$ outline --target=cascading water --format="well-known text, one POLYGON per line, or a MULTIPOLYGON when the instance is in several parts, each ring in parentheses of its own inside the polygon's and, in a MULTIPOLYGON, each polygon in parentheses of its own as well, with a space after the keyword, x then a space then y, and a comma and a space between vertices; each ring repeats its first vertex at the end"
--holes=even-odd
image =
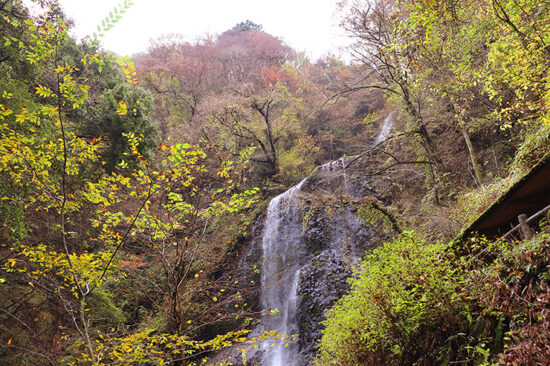
MULTIPOLYGON (((347 290, 346 279, 349 275, 349 266, 357 260, 368 245, 374 233, 364 226, 364 222, 349 209, 345 209, 336 216, 331 216, 326 225, 316 226, 320 221, 302 222, 302 211, 300 199, 298 195, 306 179, 270 201, 262 239, 263 265, 261 278, 262 290, 261 298, 264 311, 263 328, 268 331, 277 331, 281 339, 264 341, 261 347, 262 353, 260 365, 265 366, 302 366, 310 360, 315 351, 313 346, 320 335, 319 324, 322 320, 322 315, 310 313, 315 307, 328 308, 347 290), (297 342, 288 343, 289 337, 300 333, 300 350, 297 342), (358 242, 364 246, 357 247, 358 242), (318 263, 326 263, 319 267, 318 263)), ((321 165, 318 174, 311 178, 315 185, 324 192, 351 194, 356 191, 355 185, 349 185, 345 158, 321 165)), ((375 138, 375 144, 382 142, 389 136, 394 123, 393 111, 384 120, 380 131, 375 138)))
POLYGON ((327 180, 332 180, 336 177, 341 175, 343 179, 343 183, 344 193, 345 194, 349 193, 348 177, 346 173, 346 165, 345 158, 341 157, 340 159, 324 164, 319 167, 320 170, 327 173, 326 175, 327 180))
POLYGON ((265 355, 262 360, 261 366, 301 366, 301 359, 295 342, 287 344, 288 340, 282 336, 286 335, 290 336, 299 332, 296 317, 298 302, 298 286, 304 251, 302 241, 302 232, 300 200, 297 194, 305 180, 273 199, 269 204, 262 242, 264 257, 261 280, 262 284, 262 304, 266 314, 263 321, 265 329, 277 331, 282 338, 277 341, 267 341, 262 345, 265 355))
POLYGON ((342 168, 342 172, 344 181, 344 185, 345 193, 347 194, 349 190, 348 179, 346 172, 346 163, 344 158, 343 156, 340 160, 342 168))
POLYGON ((394 123, 394 113, 396 112, 391 112, 385 119, 382 125, 382 127, 380 131, 376 137, 375 140, 374 144, 376 145, 385 140, 386 140, 390 133, 394 123))

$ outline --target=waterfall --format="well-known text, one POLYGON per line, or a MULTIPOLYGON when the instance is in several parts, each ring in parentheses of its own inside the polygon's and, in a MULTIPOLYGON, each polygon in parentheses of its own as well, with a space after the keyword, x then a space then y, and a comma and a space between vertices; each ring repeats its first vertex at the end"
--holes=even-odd
POLYGON ((344 181, 344 189, 346 194, 349 193, 348 179, 345 168, 346 166, 345 160, 343 156, 340 160, 342 168, 342 172, 344 181))
MULTIPOLYGON (((313 356, 315 342, 320 335, 319 324, 322 320, 322 314, 310 316, 311 309, 315 307, 328 308, 348 289, 346 279, 349 275, 349 265, 357 262, 360 255, 365 248, 356 244, 368 245, 373 235, 372 231, 364 227, 364 222, 346 208, 338 215, 322 220, 302 222, 302 214, 301 201, 298 195, 305 180, 270 201, 268 208, 262 240, 263 262, 261 277, 261 301, 265 314, 263 318, 263 329, 267 331, 277 331, 280 336, 280 340, 265 340, 261 346, 261 366, 303 366, 313 356), (290 337, 301 332, 300 349, 297 342, 288 343, 290 337), (299 294, 307 293, 309 297, 300 299, 299 294), (304 313, 309 316, 304 322, 304 313), (318 278, 325 278, 321 283, 318 278), (349 258, 345 259, 346 252, 349 258)), ((325 192, 350 194, 357 187, 350 181, 346 167, 346 161, 344 157, 318 167, 318 172, 310 178, 317 188, 325 192)), ((375 145, 388 138, 394 123, 394 112, 385 117, 380 130, 375 139, 375 145)))
POLYGON ((288 344, 284 335, 291 336, 298 333, 298 326, 296 318, 298 303, 298 287, 301 267, 304 255, 302 240, 302 216, 299 197, 296 195, 305 181, 305 179, 297 185, 271 200, 268 209, 262 242, 264 258, 261 280, 262 286, 262 303, 265 313, 263 322, 265 330, 276 330, 282 338, 277 341, 265 341, 262 345, 265 354, 262 360, 261 366, 301 366, 301 360, 296 342, 288 344))
POLYGON ((391 112, 385 119, 382 125, 381 129, 377 135, 374 144, 376 145, 383 141, 388 137, 392 127, 393 127, 394 121, 394 117, 393 117, 395 112, 391 112))
POLYGON ((340 159, 326 163, 320 166, 318 170, 325 172, 325 176, 329 181, 335 179, 341 172, 341 177, 343 178, 343 182, 344 194, 348 194, 349 190, 348 177, 346 171, 346 165, 345 158, 341 157, 340 159))

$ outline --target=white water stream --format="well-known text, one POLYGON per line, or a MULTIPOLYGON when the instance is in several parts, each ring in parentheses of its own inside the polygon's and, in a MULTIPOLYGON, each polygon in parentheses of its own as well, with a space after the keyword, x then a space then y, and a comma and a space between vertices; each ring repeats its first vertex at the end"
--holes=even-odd
POLYGON ((277 341, 266 341, 261 345, 265 353, 261 363, 262 366, 300 366, 301 362, 296 342, 287 344, 288 340, 285 335, 291 336, 298 333, 298 326, 296 318, 298 303, 298 289, 301 265, 300 260, 303 256, 302 241, 302 230, 300 200, 297 194, 305 180, 273 199, 269 204, 262 242, 264 257, 261 280, 262 284, 262 304, 266 314, 263 321, 265 330, 276 330, 282 338, 277 341), (270 316, 270 312, 276 313, 270 316))
POLYGON ((376 145, 385 140, 386 140, 390 133, 394 123, 395 122, 394 115, 395 112, 391 112, 385 119, 382 125, 382 127, 375 139, 374 145, 376 145))

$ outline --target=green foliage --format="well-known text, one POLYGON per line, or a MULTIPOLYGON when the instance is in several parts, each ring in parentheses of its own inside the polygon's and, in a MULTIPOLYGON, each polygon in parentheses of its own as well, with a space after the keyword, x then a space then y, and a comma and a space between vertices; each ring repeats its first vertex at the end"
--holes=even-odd
POLYGON ((431 320, 440 316, 458 300, 457 291, 460 286, 459 273, 444 256, 446 246, 441 244, 427 244, 416 238, 413 232, 405 232, 400 237, 366 255, 356 279, 351 280, 352 292, 340 299, 334 308, 329 311, 321 344, 318 364, 327 365, 336 362, 348 365, 359 365, 396 362, 405 354, 420 346, 416 342, 415 337, 425 324, 429 324, 431 320))
POLYGON ((529 240, 512 245, 503 241, 491 242, 482 238, 471 238, 466 241, 449 245, 425 243, 406 231, 403 235, 368 254, 352 283, 351 293, 345 296, 329 311, 317 361, 318 365, 344 364, 349 365, 410 364, 422 362, 447 365, 466 360, 472 365, 485 365, 494 362, 525 364, 530 360, 542 360, 549 356, 543 345, 549 337, 547 307, 550 294, 548 287, 548 264, 549 240, 547 233, 542 233, 529 240))
MULTIPOLYGON (((129 150, 129 145, 125 134, 132 133, 142 138, 138 148, 140 154, 147 156, 149 151, 158 144, 157 129, 150 116, 153 102, 151 96, 141 87, 125 83, 103 92, 98 109, 99 114, 96 121, 91 121, 87 129, 92 136, 103 136, 109 146, 101 155, 102 160, 106 162, 106 168, 110 171, 114 170, 116 166, 123 158, 124 152, 129 150)), ((134 166, 135 161, 126 161, 134 166)))

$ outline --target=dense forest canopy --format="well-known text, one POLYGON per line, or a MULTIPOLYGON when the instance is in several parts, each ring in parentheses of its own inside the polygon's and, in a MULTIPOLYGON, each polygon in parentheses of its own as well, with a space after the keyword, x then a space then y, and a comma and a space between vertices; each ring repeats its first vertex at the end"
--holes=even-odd
MULTIPOLYGON (((550 2, 535 0, 349 0, 338 4, 341 24, 352 40, 352 62, 329 55, 313 61, 248 19, 221 33, 190 41, 177 34, 152 40, 147 51, 128 58, 101 49, 102 34, 110 31, 133 4, 126 0, 115 6, 92 37, 78 41, 69 35, 71 25, 56 1, 31 1, 48 11, 33 17, 22 1, 3 0, 0 9, 0 363, 8 365, 190 365, 245 339, 263 314, 256 306, 260 284, 235 271, 246 238, 270 199, 330 160, 367 161, 363 174, 386 181, 393 200, 374 195, 360 202, 356 211, 388 219, 396 237, 384 247, 367 255, 352 284, 352 292, 329 313, 317 363, 321 365, 408 364, 485 364, 489 363, 542 364, 549 359, 547 233, 523 250, 478 241, 466 252, 447 242, 549 152, 550 2), (392 132, 383 142, 373 139, 385 118, 395 118, 392 132)), ((249 344, 280 335, 269 331, 249 344)), ((355 203, 343 193, 338 204, 355 203)))

